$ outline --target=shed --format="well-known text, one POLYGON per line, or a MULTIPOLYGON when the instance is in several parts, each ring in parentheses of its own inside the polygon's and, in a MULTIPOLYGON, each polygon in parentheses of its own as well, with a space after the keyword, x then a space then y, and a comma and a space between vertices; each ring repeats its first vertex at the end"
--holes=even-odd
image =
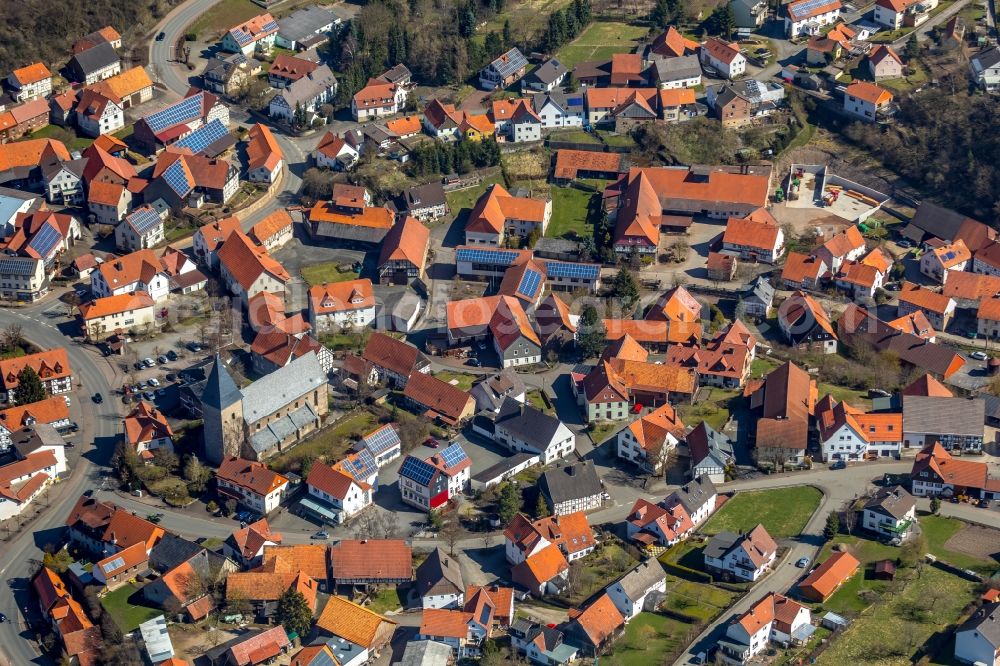
POLYGON ((891 560, 886 559, 876 562, 874 569, 874 575, 876 579, 883 580, 893 580, 895 575, 896 569, 895 563, 891 560))
POLYGON ((837 629, 846 627, 848 623, 846 619, 836 613, 828 612, 821 617, 820 622, 821 626, 835 632, 837 629))

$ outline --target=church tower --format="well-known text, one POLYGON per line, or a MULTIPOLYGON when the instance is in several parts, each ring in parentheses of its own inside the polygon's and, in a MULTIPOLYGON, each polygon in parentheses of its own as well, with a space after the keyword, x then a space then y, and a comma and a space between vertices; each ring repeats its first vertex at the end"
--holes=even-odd
POLYGON ((217 466, 228 456, 240 456, 245 430, 242 407, 242 394, 223 364, 217 353, 201 398, 203 417, 203 431, 205 455, 207 461, 217 466))

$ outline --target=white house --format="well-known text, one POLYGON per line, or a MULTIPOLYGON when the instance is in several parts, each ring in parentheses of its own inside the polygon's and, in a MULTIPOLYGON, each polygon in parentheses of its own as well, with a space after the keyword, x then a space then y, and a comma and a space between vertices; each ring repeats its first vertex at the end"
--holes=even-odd
POLYGON ((311 124, 317 113, 318 107, 331 101, 337 91, 337 80, 327 65, 321 65, 312 72, 290 84, 271 99, 268 109, 270 117, 274 119, 282 119, 289 123, 295 119, 296 111, 301 110, 305 115, 305 120, 311 124))
POLYGON ((862 527, 883 537, 890 538, 898 537, 905 540, 916 521, 916 501, 913 495, 900 486, 890 489, 882 489, 865 505, 862 514, 862 527))
POLYGON ((835 403, 829 395, 817 404, 815 410, 823 461, 859 461, 880 458, 900 458, 903 438, 903 415, 899 413, 865 413, 843 402, 835 403))
POLYGON ((348 170, 360 159, 360 153, 355 147, 329 130, 321 139, 314 152, 314 161, 318 167, 339 170, 348 170))
POLYGON ((115 229, 115 235, 116 247, 121 251, 132 252, 153 247, 165 240, 165 233, 164 220, 160 213, 148 204, 137 208, 125 216, 115 229))
POLYGON ((786 33, 789 38, 816 35, 820 33, 823 26, 834 24, 839 19, 842 6, 840 0, 797 0, 785 5, 786 15, 784 19, 786 33))
POLYGON ((41 62, 37 62, 14 70, 7 76, 7 82, 13 93, 15 101, 22 102, 41 97, 48 97, 52 90, 52 74, 46 65, 41 62))
POLYGON ((85 88, 75 109, 76 123, 81 132, 88 136, 96 138, 102 134, 111 134, 124 127, 124 110, 121 102, 94 90, 85 88))
POLYGON ((717 497, 717 490, 711 480, 706 476, 702 476, 695 479, 673 492, 664 499, 661 505, 668 510, 679 504, 683 507, 694 524, 698 525, 705 521, 715 510, 717 497))
POLYGON ((699 58, 702 63, 716 70, 719 74, 728 79, 734 79, 743 75, 746 71, 747 60, 740 51, 739 44, 731 43, 712 37, 702 44, 699 50, 699 58))
POLYGON ((149 249, 142 249, 112 260, 102 262, 91 277, 91 290, 95 298, 132 293, 138 291, 145 291, 155 302, 164 298, 170 293, 169 277, 155 253, 149 249))
POLYGON ((846 88, 843 101, 843 108, 845 112, 868 122, 875 122, 879 113, 884 110, 892 103, 893 97, 892 93, 878 85, 864 81, 855 81, 846 88))
POLYGON ((536 93, 532 99, 532 106, 541 122, 541 127, 545 129, 564 127, 582 127, 585 113, 585 108, 583 95, 578 93, 572 94, 558 92, 536 93))
POLYGON ((741 259, 773 264, 779 259, 784 247, 784 234, 779 223, 765 210, 759 210, 744 218, 729 218, 723 237, 723 250, 739 255, 741 259))
POLYGON ((239 503, 264 516, 277 509, 286 494, 288 486, 288 479, 282 475, 269 469, 262 463, 235 457, 226 457, 216 470, 216 479, 218 491, 221 495, 234 499, 239 503))
POLYGON ((954 655, 957 662, 988 666, 1000 666, 1000 602, 986 603, 972 614, 974 615, 956 629, 954 655))
POLYGON ((404 86, 374 79, 352 97, 351 106, 352 117, 358 122, 396 114, 404 109, 408 93, 404 86))
POLYGON ((234 53, 241 53, 246 56, 252 56, 255 52, 268 54, 273 47, 278 33, 278 24, 270 13, 264 13, 253 17, 242 23, 229 29, 220 42, 222 50, 234 53))
POLYGON ((87 160, 82 159, 65 162, 54 162, 42 166, 41 172, 46 185, 46 200, 50 203, 61 205, 78 205, 82 203, 84 196, 83 175, 87 160))
POLYGON ((920 258, 920 272, 924 275, 929 277, 942 284, 946 284, 949 272, 954 271, 965 271, 972 266, 972 253, 961 238, 952 242, 926 251, 920 258))
POLYGON ((344 524, 373 503, 373 491, 372 487, 337 468, 317 461, 311 468, 306 481, 308 492, 308 496, 302 500, 301 505, 311 513, 332 524, 344 524))
POLYGON ((635 421, 620 431, 617 437, 617 456, 655 474, 660 472, 684 434, 684 425, 670 404, 666 403, 659 408, 635 421))
POLYGON ((422 609, 432 609, 461 608, 465 602, 465 586, 460 563, 456 558, 450 556, 440 548, 435 548, 418 568, 415 573, 416 583, 416 591, 420 596, 422 609))
POLYGON ((763 651, 772 642, 784 645, 803 642, 813 633, 810 609, 786 597, 772 592, 755 604, 750 610, 734 619, 728 626, 725 634, 719 641, 719 646, 726 663, 746 664, 755 656, 763 651))
POLYGON ((903 27, 905 15, 910 8, 920 4, 920 0, 876 0, 873 16, 873 20, 880 25, 885 26, 891 30, 896 30, 903 27))
POLYGON ((973 79, 979 87, 988 92, 995 92, 1000 91, 1000 47, 995 46, 969 57, 969 63, 970 71, 973 79))
POLYGON ((507 396, 503 402, 493 424, 492 439, 514 452, 524 452, 540 454, 543 464, 549 464, 572 453, 576 447, 576 438, 572 431, 559 419, 507 396))
POLYGON ((703 552, 705 569, 730 576, 739 581, 755 582, 768 570, 775 560, 777 552, 777 544, 762 525, 758 524, 755 528, 742 535, 724 531, 712 537, 703 552))
POLYGON ((362 279, 316 285, 309 289, 309 322, 319 332, 347 328, 364 328, 374 321, 376 313, 375 300, 372 283, 368 278, 362 279))
POLYGON ((657 560, 653 558, 645 561, 636 566, 614 583, 607 587, 606 591, 611 600, 627 622, 647 607, 647 601, 654 603, 665 595, 666 585, 666 577, 663 568, 657 560))

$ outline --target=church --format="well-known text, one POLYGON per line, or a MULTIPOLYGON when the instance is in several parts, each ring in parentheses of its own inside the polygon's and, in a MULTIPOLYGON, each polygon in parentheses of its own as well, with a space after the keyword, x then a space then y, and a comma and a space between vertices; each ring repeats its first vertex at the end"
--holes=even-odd
POLYGON ((205 458, 217 466, 227 457, 236 456, 255 461, 262 461, 287 449, 318 428, 329 409, 327 379, 315 352, 310 352, 240 390, 217 354, 201 397, 204 428, 205 458))

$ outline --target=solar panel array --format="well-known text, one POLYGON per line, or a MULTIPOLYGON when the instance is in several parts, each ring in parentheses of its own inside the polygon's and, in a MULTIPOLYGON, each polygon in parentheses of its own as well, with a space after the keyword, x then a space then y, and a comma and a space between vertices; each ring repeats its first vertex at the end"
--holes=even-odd
POLYGON ((407 456, 401 466, 399 476, 410 479, 416 483, 424 486, 428 485, 438 470, 431 464, 412 456, 407 456))
POLYGON ((397 431, 391 424, 387 424, 365 437, 364 442, 367 448, 372 454, 376 456, 393 448, 401 444, 397 431))
POLYGON ((125 218, 140 235, 144 234, 162 222, 155 210, 148 206, 144 206, 135 210, 125 218))
POLYGON ((203 93, 198 93, 145 117, 145 122, 153 132, 157 133, 174 126, 200 117, 203 100, 203 93))
POLYGON ((0 259, 0 274, 20 275, 21 276, 34 274, 34 263, 30 261, 11 259, 0 259))
POLYGON ((822 6, 830 4, 830 0, 805 0, 802 2, 797 4, 793 7, 790 7, 789 12, 795 20, 796 19, 811 15, 813 11, 822 6))
POLYGON ((588 280, 592 281, 598 279, 600 274, 600 266, 596 264, 590 264, 566 262, 554 261, 545 261, 547 277, 552 278, 575 278, 588 280))
POLYGON ((46 258, 60 241, 62 237, 58 230, 50 224, 45 224, 27 245, 41 257, 46 258))
POLYGON ((540 272, 532 269, 527 269, 522 277, 518 287, 516 291, 529 297, 534 297, 542 281, 542 276, 540 272))
MULTIPOLYGON (((237 27, 232 30, 234 37, 239 44, 243 46, 253 41, 254 35, 237 27)), ((271 20, 262 27, 260 35, 266 35, 269 33, 278 29, 277 23, 273 20, 271 20)))
POLYGON ((110 562, 103 564, 102 568, 105 573, 109 573, 118 569, 124 566, 124 558, 118 557, 110 562))
POLYGON ((442 451, 440 455, 442 460, 444 461, 445 467, 449 469, 468 459, 468 457, 466 453, 459 443, 454 443, 442 451))
POLYGON ((517 48, 512 48, 493 63, 494 68, 501 77, 506 77, 511 74, 524 67, 528 64, 526 59, 517 48))
POLYGON ((352 475, 358 481, 366 481, 372 474, 377 472, 377 463, 371 453, 366 449, 362 449, 357 455, 347 460, 347 464, 345 465, 352 475))
POLYGON ((208 124, 201 127, 191 134, 175 143, 177 147, 190 149, 194 153, 202 153, 211 145, 226 136, 230 132, 219 119, 215 119, 208 124))
POLYGON ((162 175, 165 181, 168 185, 177 195, 182 197, 187 195, 192 188, 192 184, 189 182, 182 159, 178 159, 166 169, 162 175))
POLYGON ((456 255, 456 261, 467 261, 472 263, 508 266, 512 264, 520 256, 520 252, 500 249, 474 248, 462 248, 457 250, 456 255))

